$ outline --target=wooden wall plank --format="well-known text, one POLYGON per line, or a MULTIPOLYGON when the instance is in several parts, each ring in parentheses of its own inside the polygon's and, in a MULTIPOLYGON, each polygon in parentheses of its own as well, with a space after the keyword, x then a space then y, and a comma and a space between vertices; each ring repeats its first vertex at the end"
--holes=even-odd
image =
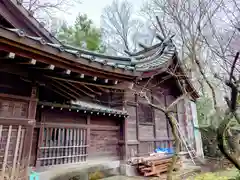
MULTIPOLYGON (((57 134, 58 128, 54 128, 54 146, 57 147, 58 145, 58 139, 57 134)), ((53 156, 56 157, 57 157, 57 152, 58 148, 54 148, 53 152, 53 156)), ((55 165, 56 163, 57 165, 57 159, 53 159, 55 160, 51 163, 55 165)))
MULTIPOLYGON (((83 129, 80 129, 80 155, 84 154, 83 153, 83 147, 82 149, 83 143, 83 132, 84 134, 83 129)), ((83 161, 83 157, 81 155, 80 157, 80 161, 83 161)))
POLYGON ((68 127, 66 130, 66 144, 65 144, 67 147, 65 150, 66 155, 65 153, 66 158, 65 159, 65 163, 68 163, 69 161, 68 157, 69 155, 69 138, 70 140, 69 133, 70 132, 68 127))
POLYGON ((85 149, 86 141, 86 137, 87 133, 86 129, 83 129, 83 146, 85 147, 82 147, 83 151, 83 155, 82 153, 83 157, 83 161, 86 161, 86 155, 85 157, 86 153, 86 147, 85 149))
MULTIPOLYGON (((51 147, 52 145, 52 139, 53 137, 52 136, 53 132, 52 134, 53 130, 53 128, 48 128, 49 133, 48 138, 48 147, 51 147)), ((48 149, 48 157, 52 157, 52 149, 48 149)), ((53 165, 50 163, 52 163, 51 159, 48 159, 48 165, 53 165)))
POLYGON ((22 161, 23 159, 25 161, 22 157, 23 148, 24 144, 25 133, 25 129, 22 129, 21 133, 20 146, 18 155, 17 164, 16 171, 19 172, 20 170, 21 165, 24 166, 26 165, 23 163, 27 163, 22 161))
MULTIPOLYGON (((86 149, 86 153, 89 154, 90 146, 90 135, 91 131, 90 133, 91 129, 89 128, 87 128, 86 137, 86 145, 88 145, 88 147, 86 149)), ((87 118, 87 125, 91 125, 91 116, 88 115, 87 118)), ((87 160, 87 157, 86 158, 87 160)))
MULTIPOLYGON (((46 131, 44 132, 46 133, 45 138, 45 147, 49 147, 48 139, 49 133, 48 128, 45 128, 46 131)), ((44 152, 44 158, 47 158, 48 156, 48 149, 45 149, 44 152)), ((43 162, 45 166, 49 164, 48 163, 47 160, 44 160, 43 162)))
MULTIPOLYGON (((42 125, 39 129, 38 141, 37 148, 37 153, 36 155, 37 159, 43 156, 44 152, 41 152, 43 151, 39 148, 42 146, 44 146, 43 142, 44 144, 44 128, 42 125)), ((37 160, 36 163, 36 167, 40 167, 41 163, 42 162, 37 160)))
POLYGON ((74 145, 73 149, 72 154, 74 157, 72 161, 72 162, 76 162, 76 155, 75 157, 76 153, 76 145, 77 147, 76 139, 76 130, 74 127, 73 132, 73 147, 74 145))
MULTIPOLYGON (((58 139, 56 145, 57 146, 61 146, 61 134, 62 130, 60 127, 58 130, 58 139)), ((59 155, 60 157, 60 153, 61 149, 59 148, 58 148, 56 153, 58 157, 59 155)), ((56 164, 61 164, 61 159, 57 159, 56 162, 56 164)))
MULTIPOLYGON (((62 144, 60 145, 65 146, 66 142, 66 138, 65 140, 66 136, 65 137, 66 132, 65 134, 66 130, 67 129, 63 128, 61 136, 62 140, 62 144)), ((66 151, 63 147, 61 150, 61 156, 64 156, 66 151)), ((62 158, 61 160, 61 164, 64 164, 65 162, 65 158, 62 158)))
POLYGON ((10 179, 12 180, 14 175, 15 175, 16 169, 15 169, 17 164, 17 160, 19 149, 19 145, 21 140, 21 136, 22 126, 18 126, 17 138, 16 143, 14 155, 13 162, 12 170, 11 174, 11 178, 10 179))
POLYGON ((12 125, 10 125, 8 129, 8 133, 6 145, 4 156, 4 158, 2 166, 1 179, 4 179, 4 174, 6 169, 8 156, 9 151, 10 139, 11 139, 12 125))
MULTIPOLYGON (((81 153, 80 152, 79 148, 80 144, 80 129, 78 128, 75 130, 77 131, 76 136, 77 136, 76 139, 77 137, 76 143, 77 141, 76 146, 77 144, 76 153, 77 154, 81 153)), ((78 162, 80 157, 78 155, 76 158, 77 163, 78 162)))
POLYGON ((0 142, 2 142, 2 137, 3 125, 0 125, 0 142))
POLYGON ((69 134, 70 132, 69 139, 69 147, 70 145, 69 152, 69 157, 70 155, 69 160, 68 162, 72 163, 73 161, 72 154, 73 156, 73 148, 71 146, 73 146, 73 129, 69 129, 69 134))

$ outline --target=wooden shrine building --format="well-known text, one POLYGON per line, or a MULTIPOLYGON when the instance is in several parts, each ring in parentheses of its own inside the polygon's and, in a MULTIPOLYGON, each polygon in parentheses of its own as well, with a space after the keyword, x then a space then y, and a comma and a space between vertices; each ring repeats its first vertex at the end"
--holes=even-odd
POLYGON ((183 93, 176 78, 180 78, 191 96, 188 100, 182 100, 176 107, 176 117, 186 136, 191 138, 194 145, 193 122, 190 99, 194 102, 198 95, 181 68, 177 56, 176 49, 170 37, 163 39, 159 38, 159 43, 127 57, 114 57, 64 45, 59 42, 33 17, 33 13, 25 10, 19 0, 0 0, 0 141, 0 166, 3 173, 10 165, 15 172, 24 164, 38 168, 100 159, 125 160, 130 157, 153 152, 156 147, 172 147, 173 140, 170 127, 165 115, 160 111, 153 108, 147 103, 145 98, 139 96, 137 92, 146 91, 152 102, 158 105, 160 103, 154 99, 155 95, 160 100, 162 105, 167 106, 183 93), (172 73, 174 71, 177 76, 172 73))

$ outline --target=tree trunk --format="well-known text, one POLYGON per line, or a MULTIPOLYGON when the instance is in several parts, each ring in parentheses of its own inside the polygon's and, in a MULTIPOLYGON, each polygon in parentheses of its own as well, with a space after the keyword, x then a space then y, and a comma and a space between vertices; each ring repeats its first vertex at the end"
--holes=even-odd
POLYGON ((226 132, 228 128, 231 118, 234 116, 232 112, 227 112, 226 111, 225 116, 224 120, 221 123, 218 128, 217 133, 218 144, 219 148, 221 151, 229 161, 233 163, 236 168, 240 170, 240 163, 237 158, 230 154, 229 149, 227 146, 228 144, 226 140, 226 132))
POLYGON ((174 152, 175 150, 174 156, 172 158, 172 162, 168 169, 167 178, 167 180, 172 180, 173 178, 173 173, 172 175, 175 166, 177 162, 178 157, 180 150, 180 139, 177 129, 177 123, 174 117, 168 112, 166 114, 167 118, 169 121, 171 127, 175 142, 175 147, 174 152))
POLYGON ((219 112, 219 108, 217 104, 216 95, 214 88, 211 83, 208 79, 203 70, 202 66, 197 58, 195 58, 195 62, 197 65, 200 72, 203 77, 204 81, 206 82, 209 87, 211 91, 213 100, 214 108, 217 113, 219 112))

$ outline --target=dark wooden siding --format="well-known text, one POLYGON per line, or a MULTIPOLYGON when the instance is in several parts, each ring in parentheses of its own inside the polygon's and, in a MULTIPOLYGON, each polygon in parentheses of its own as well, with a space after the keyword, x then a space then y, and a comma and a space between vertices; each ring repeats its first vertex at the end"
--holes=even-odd
MULTIPOLYGON (((132 156, 152 153, 156 147, 160 147, 164 148, 168 147, 172 147, 173 139, 170 126, 166 116, 163 112, 154 108, 149 109, 145 108, 148 112, 148 115, 151 111, 152 121, 139 121, 145 113, 139 112, 143 109, 137 107, 141 104, 147 103, 146 98, 138 96, 135 99, 134 91, 130 90, 125 93, 126 106, 125 107, 129 114, 129 116, 126 120, 127 125, 126 142, 126 149, 128 158, 132 156)), ((150 100, 156 105, 160 106, 165 107, 172 103, 180 94, 178 89, 174 81, 165 81, 164 83, 160 83, 159 84, 160 80, 156 79, 150 82, 146 88, 151 90, 147 94, 150 100)), ((142 81, 142 85, 141 83, 137 85, 133 88, 136 92, 140 92, 144 86, 147 82, 142 81)))
POLYGON ((136 121, 136 106, 127 106, 127 108, 126 109, 129 115, 127 119, 126 117, 126 120, 125 120, 127 124, 127 139, 130 140, 137 140, 137 135, 136 126, 137 128, 136 121))
POLYGON ((99 158, 106 157, 118 157, 119 155, 119 147, 118 143, 119 139, 119 133, 118 131, 100 130, 91 130, 90 133, 90 141, 89 158, 91 159, 94 157, 101 157, 99 158))
POLYGON ((87 120, 86 114, 83 114, 75 112, 70 112, 66 110, 63 111, 59 110, 49 109, 47 110, 43 110, 42 115, 43 115, 42 118, 44 118, 40 121, 44 122, 59 123, 73 123, 82 124, 86 124, 86 120, 87 120))
MULTIPOLYGON (((120 157, 120 150, 119 146, 120 134, 120 123, 122 123, 119 119, 115 117, 103 116, 90 116, 89 121, 87 120, 88 118, 86 114, 82 114, 75 112, 63 111, 55 109, 51 109, 47 110, 39 109, 40 113, 38 113, 40 118, 40 123, 44 123, 44 127, 56 127, 64 129, 66 127, 69 129, 74 128, 78 128, 78 126, 82 126, 79 128, 84 128, 88 131, 89 128, 89 134, 86 135, 88 148, 86 153, 88 153, 87 160, 100 158, 107 157, 113 157, 119 159, 120 157)), ((33 146, 37 147, 38 142, 34 141, 33 146)), ((36 159, 33 154, 31 159, 36 159)), ((35 147, 32 152, 36 152, 35 147)), ((39 127, 38 130, 39 132, 39 127)))

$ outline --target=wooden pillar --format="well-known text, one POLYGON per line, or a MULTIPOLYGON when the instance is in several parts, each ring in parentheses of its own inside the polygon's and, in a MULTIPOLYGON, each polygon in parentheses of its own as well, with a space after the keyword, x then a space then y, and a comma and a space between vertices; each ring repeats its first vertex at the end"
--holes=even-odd
POLYGON ((26 165, 28 166, 30 162, 31 153, 32 145, 33 135, 35 124, 35 120, 37 104, 37 89, 36 87, 32 87, 31 96, 29 103, 28 110, 28 117, 26 118, 30 119, 29 124, 30 125, 26 126, 26 132, 24 142, 23 160, 25 161, 26 159, 26 165))
MULTIPOLYGON (((170 134, 169 130, 171 129, 168 129, 172 127, 170 126, 168 117, 166 115, 166 125, 167 129, 168 143, 168 148, 170 148, 170 134)), ((167 99, 168 93, 164 92, 164 96, 165 104, 164 103, 165 107, 168 107, 168 100, 167 99)))
POLYGON ((138 95, 135 95, 136 109, 136 132, 137 140, 139 143, 137 145, 137 154, 139 154, 140 150, 140 142, 139 139, 140 141, 139 128, 139 121, 138 112, 139 108, 138 110, 139 103, 139 99, 138 95))
MULTIPOLYGON (((42 146, 43 145, 44 127, 42 124, 39 129, 39 133, 37 146, 37 152, 36 157, 37 159, 40 158, 41 149, 40 149, 42 146)), ((45 118, 44 114, 42 112, 41 115, 40 122, 44 122, 45 121, 44 117, 45 118)), ((40 160, 36 160, 36 168, 40 167, 41 163, 41 162, 40 160)))
MULTIPOLYGON (((87 127, 88 125, 87 129, 86 142, 87 147, 86 150, 86 155, 87 153, 89 156, 90 143, 91 138, 90 140, 91 137, 90 136, 91 130, 89 126, 91 123, 91 116, 89 115, 87 115, 87 127)), ((86 159, 87 161, 87 156, 86 159)))
MULTIPOLYGON (((155 108, 152 108, 152 115, 153 121, 154 135, 154 140, 155 138, 154 145, 154 149, 158 148, 157 147, 157 141, 156 143, 157 135, 157 128, 156 123, 155 112, 155 108)), ((151 93, 151 100, 154 105, 154 99, 152 91, 151 93)))
POLYGON ((126 123, 125 118, 122 118, 120 122, 120 132, 119 136, 120 134, 119 142, 120 154, 119 154, 120 156, 120 160, 125 160, 126 153, 125 152, 125 121, 126 123))
MULTIPOLYGON (((128 145, 127 132, 128 134, 127 130, 128 126, 126 118, 124 118, 123 125, 123 145, 122 149, 123 153, 123 161, 125 161, 126 163, 127 159, 128 145)), ((125 92, 126 94, 126 90, 124 93, 124 97, 123 102, 124 100, 123 105, 124 109, 122 110, 126 110, 127 108, 127 103, 126 96, 125 92)))

